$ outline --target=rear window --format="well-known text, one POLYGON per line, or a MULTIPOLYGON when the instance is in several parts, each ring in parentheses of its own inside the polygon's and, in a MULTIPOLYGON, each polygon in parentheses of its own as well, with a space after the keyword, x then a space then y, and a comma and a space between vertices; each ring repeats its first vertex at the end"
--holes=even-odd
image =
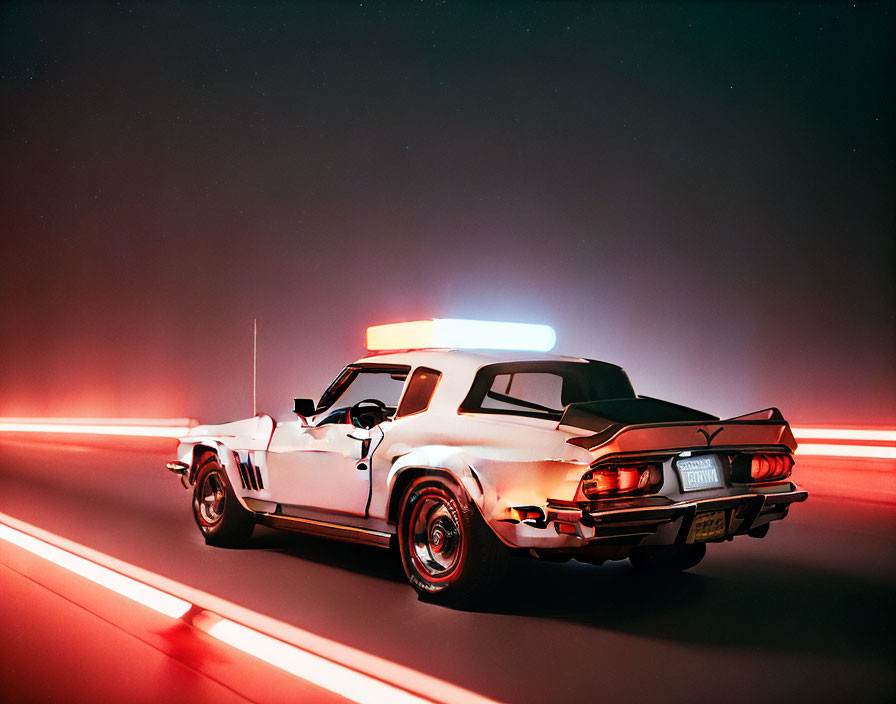
POLYGON ((560 412, 563 407, 562 401, 563 377, 557 374, 546 372, 517 372, 519 373, 497 374, 480 405, 482 409, 518 410, 522 408, 547 412, 560 412))
POLYGON ((618 366, 600 362, 565 362, 535 361, 487 365, 478 371, 470 391, 459 410, 463 412, 496 413, 559 419, 565 407, 572 403, 636 397, 626 373, 618 366))
POLYGON ((441 373, 434 369, 419 367, 413 373, 396 414, 396 418, 421 412, 427 410, 435 389, 441 377, 441 373))

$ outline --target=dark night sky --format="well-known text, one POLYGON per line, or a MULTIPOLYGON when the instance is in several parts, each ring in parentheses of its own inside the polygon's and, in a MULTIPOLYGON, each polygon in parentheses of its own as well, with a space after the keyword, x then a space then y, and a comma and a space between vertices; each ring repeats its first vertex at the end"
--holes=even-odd
POLYGON ((212 422, 251 413, 251 328, 259 317, 259 407, 282 415, 293 395, 316 395, 342 365, 360 355, 365 325, 404 319, 454 317, 547 322, 558 331, 558 352, 590 356, 625 365, 639 391, 728 415, 776 404, 796 422, 896 424, 896 218, 894 214, 894 19, 887 3, 448 3, 110 4, 0 3, 0 226, 3 272, 0 288, 0 415, 193 415, 212 422))

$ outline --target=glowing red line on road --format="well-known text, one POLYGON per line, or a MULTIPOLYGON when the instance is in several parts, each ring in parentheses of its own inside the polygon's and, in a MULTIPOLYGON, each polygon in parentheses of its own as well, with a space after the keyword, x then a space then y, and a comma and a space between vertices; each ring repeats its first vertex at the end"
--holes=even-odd
POLYGON ((108 589, 172 618, 180 618, 192 607, 191 603, 104 567, 5 525, 0 523, 0 538, 108 589))
POLYGON ((206 631, 209 635, 287 672, 360 704, 419 704, 429 701, 353 670, 227 619, 220 619, 206 631))
POLYGON ((178 618, 222 642, 314 684, 360 704, 432 704, 436 702, 455 702, 459 704, 499 704, 494 700, 425 674, 302 630, 127 563, 123 562, 4 514, 0 512, 0 538, 131 599, 172 617, 178 618), (103 561, 188 598, 183 599, 97 563, 103 561), (295 641, 297 645, 224 617, 222 612, 295 641), (56 541, 72 550, 83 551, 90 559, 53 545, 48 540, 56 541), (9 523, 42 536, 44 540, 12 527, 9 523))

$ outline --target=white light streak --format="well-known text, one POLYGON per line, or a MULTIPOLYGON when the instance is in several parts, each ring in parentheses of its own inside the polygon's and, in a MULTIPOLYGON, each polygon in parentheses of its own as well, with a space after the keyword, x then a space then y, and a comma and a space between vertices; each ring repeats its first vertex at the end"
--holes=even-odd
POLYGON ((866 429, 832 428, 815 428, 793 427, 791 429, 796 439, 813 439, 818 440, 822 439, 865 442, 869 441, 896 442, 896 430, 866 429))
POLYGON ((866 458, 889 459, 896 459, 896 447, 884 446, 872 446, 801 443, 794 454, 805 456, 866 458))
POLYGON ((176 438, 187 435, 190 431, 190 426, 132 425, 105 425, 89 423, 27 422, 0 422, 0 432, 18 432, 60 434, 81 434, 115 436, 152 437, 176 438))
POLYGON ((221 619, 207 630, 209 635, 287 672, 360 704, 420 704, 431 701, 359 672, 227 619, 221 619))
POLYGON ((192 607, 191 603, 121 574, 14 529, 4 524, 0 524, 0 538, 108 589, 172 618, 180 618, 192 607))

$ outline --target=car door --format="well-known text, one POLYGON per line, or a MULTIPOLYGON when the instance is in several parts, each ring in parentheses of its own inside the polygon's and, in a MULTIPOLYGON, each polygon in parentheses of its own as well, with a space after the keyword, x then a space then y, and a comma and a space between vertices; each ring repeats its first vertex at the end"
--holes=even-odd
POLYGON ((352 424, 346 411, 359 401, 372 398, 382 401, 387 406, 382 419, 393 416, 410 368, 390 365, 364 364, 348 366, 325 393, 318 408, 309 425, 302 425, 300 421, 278 425, 266 454, 267 472, 271 499, 283 506, 284 513, 302 515, 304 510, 319 513, 365 516, 369 497, 371 472, 369 458, 383 434, 379 427, 361 428, 352 424))

